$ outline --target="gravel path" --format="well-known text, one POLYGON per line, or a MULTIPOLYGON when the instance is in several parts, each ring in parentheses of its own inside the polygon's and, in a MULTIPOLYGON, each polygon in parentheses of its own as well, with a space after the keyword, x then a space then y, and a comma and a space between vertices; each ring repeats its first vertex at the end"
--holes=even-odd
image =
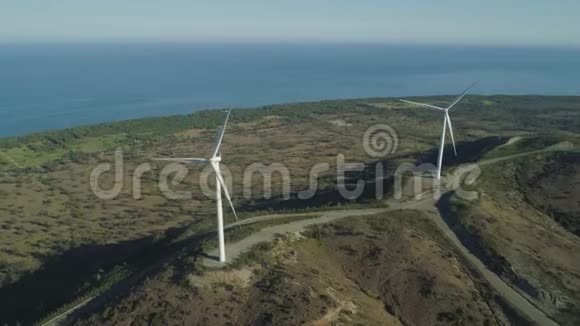
MULTIPOLYGON (((319 217, 265 228, 236 243, 226 243, 226 250, 230 262, 256 244, 266 241, 271 241, 276 233, 300 232, 310 225, 329 223, 339 219, 351 216, 367 216, 398 209, 418 209, 426 212, 432 217, 436 225, 458 249, 461 254, 476 268, 496 291, 509 303, 520 311, 532 321, 540 325, 558 325, 541 311, 487 268, 478 258, 473 255, 462 245, 453 232, 440 216, 435 206, 435 202, 429 193, 425 193, 422 200, 396 201, 389 202, 389 207, 381 209, 365 209, 329 211, 321 212, 319 217)), ((507 156, 478 162, 479 165, 486 165, 546 151, 573 150, 570 143, 562 143, 542 150, 507 156)), ((290 216, 297 217, 311 215, 316 212, 297 214, 281 214, 261 216, 247 219, 229 225, 225 228, 230 229, 238 226, 276 219, 286 218, 290 216)), ((95 298, 91 298, 66 312, 54 318, 44 325, 56 325, 67 322, 68 317, 84 306, 90 304, 104 296, 100 295, 95 298)), ((224 266, 214 259, 206 258, 204 264, 211 267, 219 267, 224 266)), ((217 255, 217 250, 207 253, 211 256, 217 255)))
MULTIPOLYGON (((557 326, 558 324, 546 314, 485 266, 483 262, 469 251, 460 241, 453 230, 444 221, 435 205, 436 201, 428 193, 424 193, 421 200, 412 200, 403 202, 389 201, 389 207, 382 209, 366 209, 331 211, 322 212, 319 217, 268 227, 261 230, 235 243, 226 243, 226 250, 229 261, 235 261, 240 255, 259 243, 272 240, 276 234, 295 233, 302 231, 309 226, 319 224, 326 224, 343 218, 355 216, 357 217, 373 215, 398 209, 416 209, 426 212, 437 227, 458 250, 461 254, 482 276, 501 297, 529 320, 540 325, 557 326)), ((542 150, 517 154, 481 161, 476 164, 482 166, 548 151, 563 150, 569 150, 569 146, 559 144, 542 150)), ((233 227, 239 224, 247 224, 287 217, 292 214, 263 216, 242 221, 227 227, 233 227)), ((215 259, 205 257, 204 265, 208 267, 219 267, 224 266, 215 259)), ((217 257, 218 251, 214 249, 207 254, 210 256, 217 257)), ((309 214, 297 214, 292 216, 303 216, 309 214)))

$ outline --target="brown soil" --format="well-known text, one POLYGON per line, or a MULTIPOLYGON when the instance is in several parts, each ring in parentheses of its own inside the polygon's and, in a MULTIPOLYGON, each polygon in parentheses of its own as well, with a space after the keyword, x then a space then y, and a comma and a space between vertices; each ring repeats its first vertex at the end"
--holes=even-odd
POLYGON ((318 237, 299 240, 280 239, 262 253, 271 258, 268 263, 218 271, 195 272, 192 264, 188 269, 177 263, 135 288, 131 293, 90 316, 73 322, 77 324, 134 325, 144 324, 159 325, 385 325, 493 325, 507 321, 492 294, 474 273, 466 269, 458 255, 445 239, 439 236, 432 225, 418 213, 410 212, 405 213, 397 212, 398 216, 388 219, 377 217, 348 219, 325 227, 334 230, 329 232, 312 232, 318 237))

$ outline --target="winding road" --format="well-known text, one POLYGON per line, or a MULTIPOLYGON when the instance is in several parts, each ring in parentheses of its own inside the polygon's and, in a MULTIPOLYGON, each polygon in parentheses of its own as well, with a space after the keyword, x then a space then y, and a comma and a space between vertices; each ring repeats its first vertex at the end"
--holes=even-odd
MULTIPOLYGON (((232 243, 226 243, 226 251, 229 261, 233 261, 242 254, 246 252, 259 243, 273 240, 276 234, 295 233, 302 231, 308 226, 320 224, 326 224, 347 217, 357 217, 374 215, 400 209, 411 209, 420 210, 426 213, 438 228, 458 250, 461 254, 482 276, 497 293, 508 303, 531 321, 540 325, 558 325, 556 322, 486 267, 484 263, 469 251, 460 241, 453 230, 445 223, 436 206, 437 201, 433 197, 433 192, 427 191, 415 197, 401 201, 387 200, 388 208, 383 208, 340 210, 334 210, 315 212, 320 216, 310 219, 304 219, 293 222, 267 227, 239 241, 232 243)), ((569 143, 561 143, 541 150, 533 151, 480 161, 475 164, 482 166, 548 151, 572 150, 569 143)), ((261 216, 245 219, 227 226, 226 229, 272 220, 286 218, 290 216, 299 217, 313 215, 313 212, 297 214, 277 214, 261 216)), ((76 310, 95 301, 103 301, 104 293, 84 302, 80 305, 54 318, 41 326, 55 325, 68 322, 67 318, 74 314, 76 310)), ((214 258, 204 258, 204 266, 217 268, 225 266, 214 258)), ((207 253, 209 257, 217 255, 217 248, 207 253)), ((443 189, 441 193, 452 191, 454 189, 443 189)), ((428 182, 430 178, 422 178, 428 182)), ((410 185, 411 179, 406 185, 410 185)), ((166 258, 160 264, 167 261, 166 258)))
MULTIPOLYGON (((406 201, 387 200, 388 208, 380 209, 363 209, 330 211, 322 212, 320 217, 267 227, 237 242, 225 244, 229 262, 233 261, 243 253, 249 250, 258 243, 273 240, 276 234, 297 233, 312 225, 325 224, 347 217, 356 217, 372 215, 400 209, 412 209, 424 211, 439 229, 473 268, 478 271, 488 283, 505 301, 531 321, 540 325, 555 326, 559 324, 551 318, 492 271, 477 257, 470 252, 460 241, 453 230, 443 219, 436 206, 437 200, 433 198, 433 192, 427 191, 406 201), (418 200, 413 198, 424 198, 418 200)), ((477 166, 483 166, 517 158, 552 151, 572 150, 570 143, 560 143, 544 149, 484 160, 477 162, 477 166)), ((283 215, 272 215, 253 218, 230 225, 232 227, 242 224, 248 224, 280 218, 287 218, 289 214, 283 215)), ((220 267, 224 265, 213 258, 204 258, 204 265, 208 267, 220 267)), ((218 256, 217 248, 209 252, 209 256, 218 256)), ((412 186, 415 180, 411 179, 406 183, 405 187, 412 186)), ((421 178, 423 183, 433 181, 429 178, 421 178)), ((443 189, 442 194, 454 189, 443 189)), ((308 214, 297 214, 292 216, 303 216, 308 214)))
MULTIPOLYGON (((474 255, 463 245, 454 232, 444 221, 435 205, 436 201, 431 198, 402 203, 391 202, 389 208, 381 209, 366 209, 331 211, 324 212, 320 217, 273 226, 265 228, 237 242, 225 244, 229 261, 234 261, 240 255, 259 243, 273 240, 276 234, 293 233, 300 232, 310 225, 325 224, 347 217, 356 217, 374 215, 400 209, 414 209, 426 212, 437 227, 458 250, 461 255, 472 265, 501 297, 529 320, 541 325, 554 326, 558 324, 494 273, 488 269, 482 261, 474 255)), ((213 258, 204 258, 204 265, 208 267, 220 267, 224 265, 213 258)), ((277 216, 273 215, 269 219, 287 218, 288 214, 277 216)), ((209 252, 210 257, 217 255, 217 248, 209 252)), ((386 213, 384 218, 389 218, 386 213)))

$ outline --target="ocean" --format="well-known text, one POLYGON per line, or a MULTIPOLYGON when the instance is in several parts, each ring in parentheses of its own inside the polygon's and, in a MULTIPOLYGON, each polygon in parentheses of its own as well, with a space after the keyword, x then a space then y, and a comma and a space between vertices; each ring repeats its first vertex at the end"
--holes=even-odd
POLYGON ((35 45, 0 45, 0 137, 20 135, 32 132, 134 118, 186 113, 201 109, 231 107, 252 107, 269 104, 328 99, 447 94, 457 94, 474 81, 478 81, 474 94, 513 94, 580 95, 580 48, 423 46, 356 44, 330 45, 300 44, 229 44, 41 44, 35 45))

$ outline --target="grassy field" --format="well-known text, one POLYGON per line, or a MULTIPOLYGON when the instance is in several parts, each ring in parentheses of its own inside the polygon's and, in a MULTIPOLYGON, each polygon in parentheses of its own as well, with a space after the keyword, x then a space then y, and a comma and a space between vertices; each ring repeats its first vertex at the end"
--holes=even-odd
MULTIPOLYGON (((191 191, 193 198, 186 200, 167 199, 158 188, 159 174, 164 165, 150 160, 154 157, 203 157, 209 154, 216 128, 222 123, 223 112, 203 111, 187 115, 133 120, 0 139, 0 182, 0 294, 9 285, 19 286, 19 280, 40 273, 54 261, 73 253, 90 256, 96 248, 123 248, 130 242, 132 250, 139 251, 168 236, 186 238, 190 235, 214 228, 215 212, 213 200, 203 195, 199 184, 202 167, 191 169, 181 184, 172 186, 173 190, 191 191), (89 188, 90 172, 100 163, 114 163, 115 149, 122 149, 124 163, 124 187, 116 199, 101 200, 89 188), (136 199, 131 184, 135 169, 146 162, 153 169, 142 176, 142 198, 136 199), (188 230, 173 235, 172 230, 188 230)), ((392 171, 402 162, 432 162, 439 139, 441 116, 435 111, 412 107, 390 98, 373 98, 276 105, 253 109, 238 109, 233 111, 222 148, 224 169, 231 171, 234 201, 242 216, 281 210, 285 212, 316 210, 335 205, 376 205, 370 196, 363 201, 337 200, 336 185, 337 154, 342 154, 347 162, 367 163, 367 170, 352 177, 370 177, 377 159, 368 155, 362 145, 363 136, 369 127, 385 123, 396 130, 399 141, 397 151, 379 160, 392 171), (242 180, 244 168, 256 162, 266 165, 282 162, 291 176, 291 201, 280 200, 283 179, 277 173, 266 179, 272 183, 273 199, 261 197, 263 178, 257 176, 251 180, 252 196, 244 196, 242 180), (318 163, 328 163, 330 168, 318 176, 320 192, 310 200, 296 200, 297 193, 310 187, 310 169, 318 163)), ((535 149, 565 141, 578 144, 580 125, 580 97, 502 96, 469 96, 452 113, 460 157, 455 159, 446 151, 446 160, 450 165, 462 163, 466 156, 490 158, 535 149), (520 137, 518 141, 498 147, 502 142, 520 137)), ((124 255, 115 255, 113 259, 98 261, 104 266, 115 266, 124 262, 124 255)), ((435 104, 450 101, 449 97, 421 98, 435 104)), ((507 188, 513 180, 489 178, 495 187, 504 182, 507 188)), ((112 184, 113 174, 105 174, 102 180, 104 184, 112 184)), ((232 223, 233 217, 225 206, 226 220, 232 223)), ((89 274, 98 272, 100 266, 91 266, 89 274)), ((386 184, 386 192, 393 186, 386 184)), ((549 205, 560 205, 556 200, 549 205)), ((552 207, 553 214, 560 213, 552 207)))

